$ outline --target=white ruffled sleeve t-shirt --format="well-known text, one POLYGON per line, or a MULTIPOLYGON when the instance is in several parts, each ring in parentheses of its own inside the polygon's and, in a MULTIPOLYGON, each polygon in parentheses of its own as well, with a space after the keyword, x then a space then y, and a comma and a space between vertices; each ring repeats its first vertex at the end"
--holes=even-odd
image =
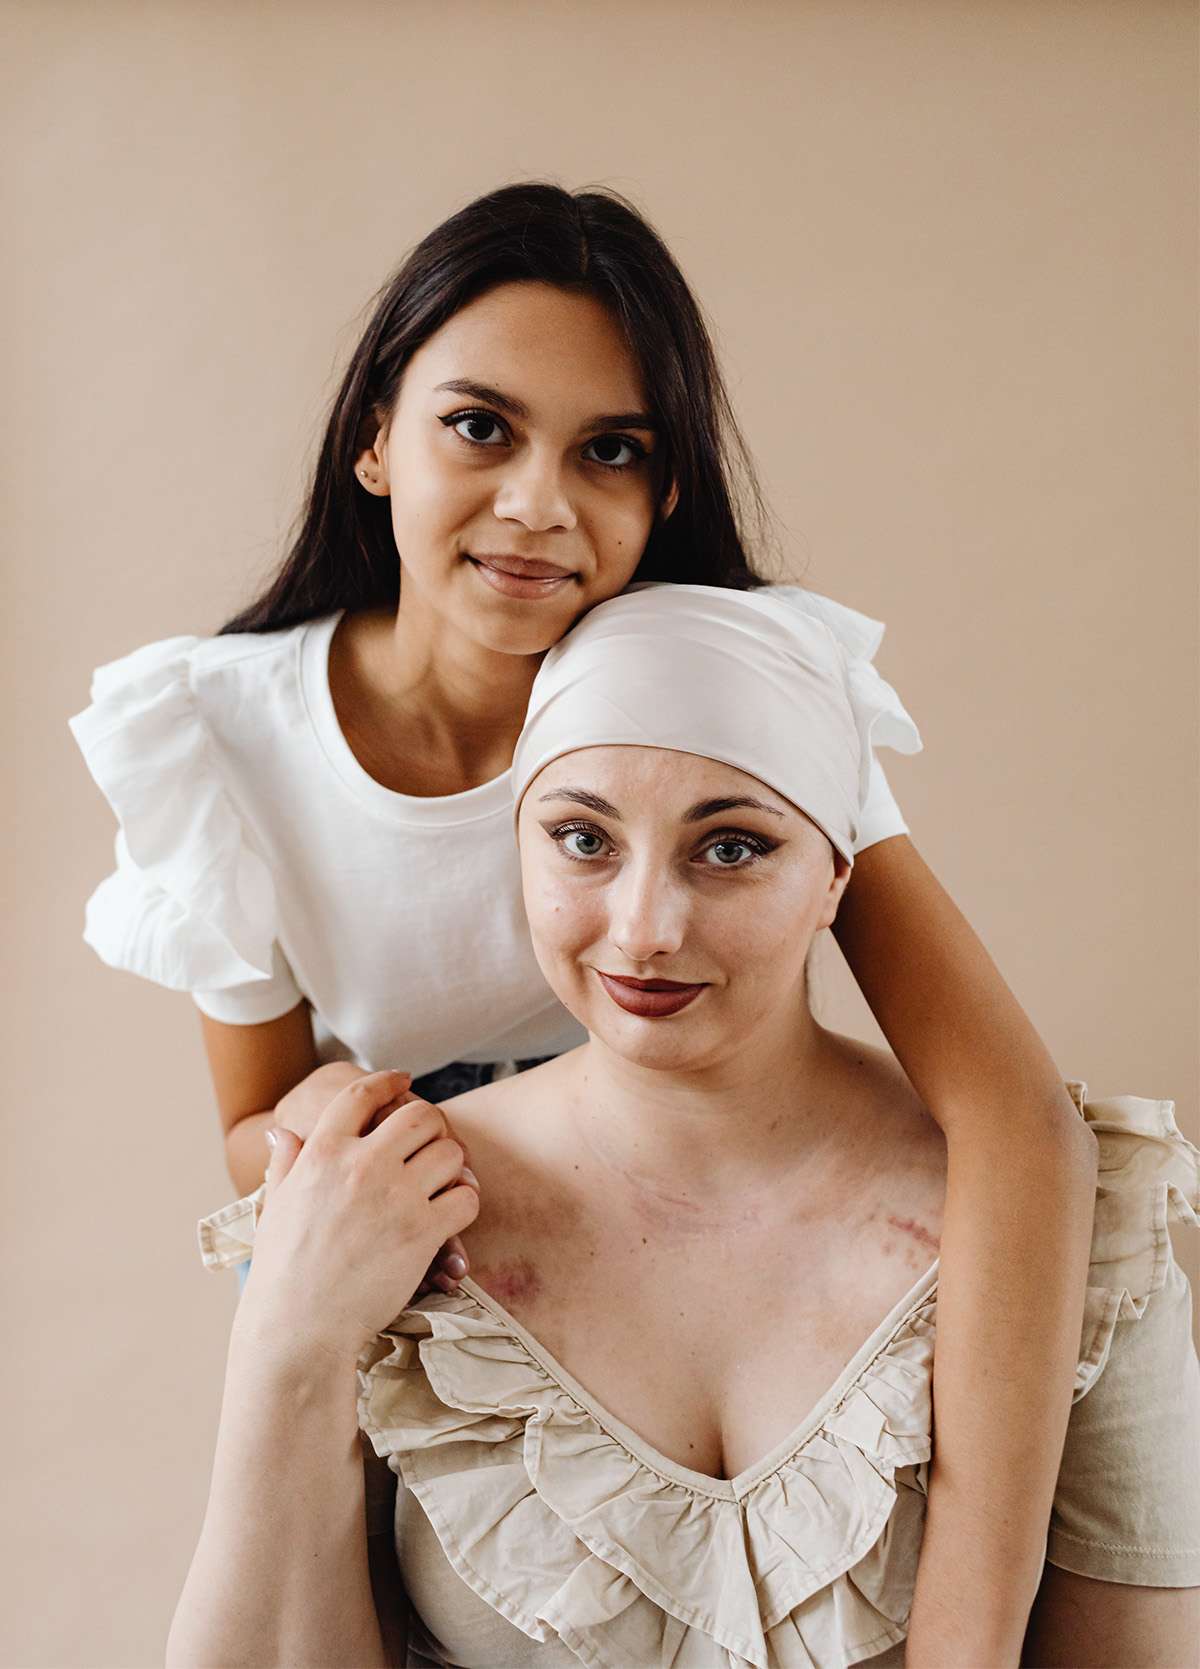
MULTIPOLYGON (((556 1055, 583 1042, 585 1033, 552 993, 534 959, 522 903, 509 773, 460 794, 426 798, 398 793, 379 784, 359 765, 338 724, 328 680, 328 648, 341 615, 333 614, 278 633, 168 638, 95 671, 91 705, 70 722, 86 762, 117 816, 116 867, 88 902, 84 938, 107 964, 191 993, 203 1013, 228 1024, 275 1020, 307 999, 322 1055, 349 1057, 368 1070, 401 1065, 416 1076, 457 1060, 481 1063, 556 1055)), ((884 628, 864 615, 797 587, 775 588, 823 621, 868 674, 884 628)), ((882 771, 875 762, 857 849, 907 830, 882 771)))

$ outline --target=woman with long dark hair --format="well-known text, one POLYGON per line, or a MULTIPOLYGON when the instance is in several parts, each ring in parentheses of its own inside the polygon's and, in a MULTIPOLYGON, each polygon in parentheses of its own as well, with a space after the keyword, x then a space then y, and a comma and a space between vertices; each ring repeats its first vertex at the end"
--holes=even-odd
MULTIPOLYGON (((306 1136, 331 1096, 365 1069, 401 1066, 433 1101, 564 1051, 583 1036, 541 976, 528 939, 509 829, 511 756, 542 655, 589 609, 640 579, 751 589, 767 523, 699 309, 671 255, 643 218, 613 194, 535 184, 509 187, 471 203, 422 240, 382 293, 334 402, 299 535, 275 581, 215 639, 171 638, 101 670, 74 732, 121 823, 116 871, 90 901, 86 936, 106 961, 193 994, 200 1009, 233 1181, 244 1192, 261 1179, 272 1125, 306 1136)), ((950 1143, 936 1393, 939 1443, 909 1651, 1001 1662, 1012 1655, 1041 1570, 1040 1549, 1065 1425, 1084 1284, 1096 1154, 1046 1052, 980 945, 923 863, 876 767, 861 812, 855 880, 838 915, 837 938, 898 1059, 950 1143), (982 1209, 1005 1182, 1008 1218, 982 1209), (1010 1367, 1001 1383, 987 1369, 1002 1351, 1010 1367), (1021 1315, 1019 1345, 1004 1317, 1021 1315)), ((869 659, 882 628, 854 612, 802 591, 796 601, 869 659)), ((433 1280, 445 1290, 467 1271, 461 1246, 449 1244, 433 1280)))

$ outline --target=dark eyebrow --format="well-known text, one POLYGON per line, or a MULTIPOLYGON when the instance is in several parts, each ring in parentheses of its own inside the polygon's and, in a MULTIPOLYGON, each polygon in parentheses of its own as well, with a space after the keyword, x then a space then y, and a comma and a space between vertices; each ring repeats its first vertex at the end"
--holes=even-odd
POLYGON ((699 822, 713 816, 737 809, 754 809, 783 818, 783 812, 752 797, 735 797, 710 799, 695 804, 684 816, 683 821, 689 823, 699 822))
POLYGON ((610 803, 601 797, 582 788, 565 787, 551 791, 539 797, 541 803, 560 799, 576 802, 602 815, 608 816, 618 821, 622 821, 620 812, 610 803))
MULTIPOLYGON (((520 420, 527 420, 530 415, 529 409, 523 402, 492 387, 469 379, 455 379, 435 386, 434 392, 444 391, 457 393, 492 404, 502 411, 520 420)), ((581 427, 587 431, 603 429, 638 428, 657 433, 660 425, 651 414, 644 411, 612 414, 602 414, 590 420, 581 427)))
MULTIPOLYGON (((752 797, 713 798, 699 802, 686 812, 682 820, 686 823, 695 823, 734 809, 754 809, 783 818, 782 812, 752 797)), ((564 787, 540 796, 542 802, 563 799, 579 803, 598 813, 621 821, 621 815, 615 807, 601 797, 582 788, 564 787)))

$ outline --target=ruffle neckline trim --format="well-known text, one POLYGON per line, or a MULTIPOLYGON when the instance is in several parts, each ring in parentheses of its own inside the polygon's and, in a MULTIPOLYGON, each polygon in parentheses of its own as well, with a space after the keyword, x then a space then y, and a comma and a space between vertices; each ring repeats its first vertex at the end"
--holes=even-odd
POLYGON ((851 1377, 774 1455, 731 1481, 689 1476, 551 1374, 524 1342, 513 1319, 476 1289, 429 1299, 405 1312, 360 1360, 360 1425, 423 1508, 451 1565, 473 1591, 535 1641, 562 1640, 583 1662, 618 1669, 632 1663, 695 1662, 701 1641, 721 1648, 729 1664, 824 1663, 819 1638, 810 1638, 802 1656, 770 1637, 778 1630, 803 1642, 813 1620, 820 1635, 831 1583, 844 1578, 837 1604, 840 1631, 852 1633, 866 1656, 903 1637, 903 1585, 887 1559, 871 1559, 896 1508, 895 1473, 928 1460, 932 1301, 914 1304, 851 1377), (685 1631, 697 1633, 686 1656, 679 1655, 685 1631))
MULTIPOLYGON (((688 1472, 655 1453, 600 1407, 493 1298, 469 1281, 453 1296, 434 1295, 409 1308, 364 1353, 359 1365, 360 1425, 425 1511, 449 1562, 472 1590, 533 1640, 560 1639, 583 1663, 607 1669, 643 1662, 813 1667, 858 1663, 905 1638, 931 1449, 931 1389, 937 1270, 935 1263, 883 1321, 803 1424, 771 1455, 729 1483, 688 1472)), ((1180 1134, 1172 1103, 1124 1096, 1090 1104, 1082 1083, 1069 1084, 1072 1099, 1097 1136, 1101 1158, 1091 1266, 1073 1400, 1084 1397, 1105 1367, 1117 1321, 1137 1321, 1168 1275, 1171 1217, 1200 1227, 1200 1152, 1180 1134)))
MULTIPOLYGON (((580 1661, 597 1669, 626 1669, 631 1663, 670 1663, 677 1668, 832 1669, 874 1656, 905 1637, 920 1544, 931 1437, 931 1386, 936 1314, 936 1262, 880 1324, 800 1426, 772 1453, 730 1482, 690 1472, 657 1454, 599 1405, 489 1294, 468 1280, 453 1296, 434 1294, 409 1307, 363 1352, 358 1367, 360 1427, 421 1505, 451 1566, 479 1597, 534 1641, 560 1640, 580 1661)), ((1136 1322, 1165 1283, 1172 1258, 1170 1219, 1200 1226, 1200 1152, 1178 1131, 1172 1103, 1125 1096, 1090 1102, 1083 1083, 1071 1082, 1072 1100, 1097 1137, 1100 1159, 1091 1261, 1073 1400, 1086 1396, 1107 1362, 1117 1321, 1136 1322)), ((251 1252, 262 1189, 201 1223, 203 1261, 215 1268, 242 1260, 251 1252)))

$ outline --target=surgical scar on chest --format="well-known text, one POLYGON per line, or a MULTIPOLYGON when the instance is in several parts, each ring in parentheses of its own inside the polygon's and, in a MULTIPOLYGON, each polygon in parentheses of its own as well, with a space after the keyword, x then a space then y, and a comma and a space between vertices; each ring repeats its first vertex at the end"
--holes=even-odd
POLYGON ((476 1283, 506 1308, 528 1304, 538 1297, 542 1284, 536 1268, 528 1259, 519 1257, 492 1264, 485 1263, 472 1268, 472 1277, 476 1283))
POLYGON ((909 1239, 913 1245, 932 1255, 936 1255, 940 1246, 940 1240, 913 1218, 899 1217, 890 1214, 886 1219, 888 1226, 909 1239))

